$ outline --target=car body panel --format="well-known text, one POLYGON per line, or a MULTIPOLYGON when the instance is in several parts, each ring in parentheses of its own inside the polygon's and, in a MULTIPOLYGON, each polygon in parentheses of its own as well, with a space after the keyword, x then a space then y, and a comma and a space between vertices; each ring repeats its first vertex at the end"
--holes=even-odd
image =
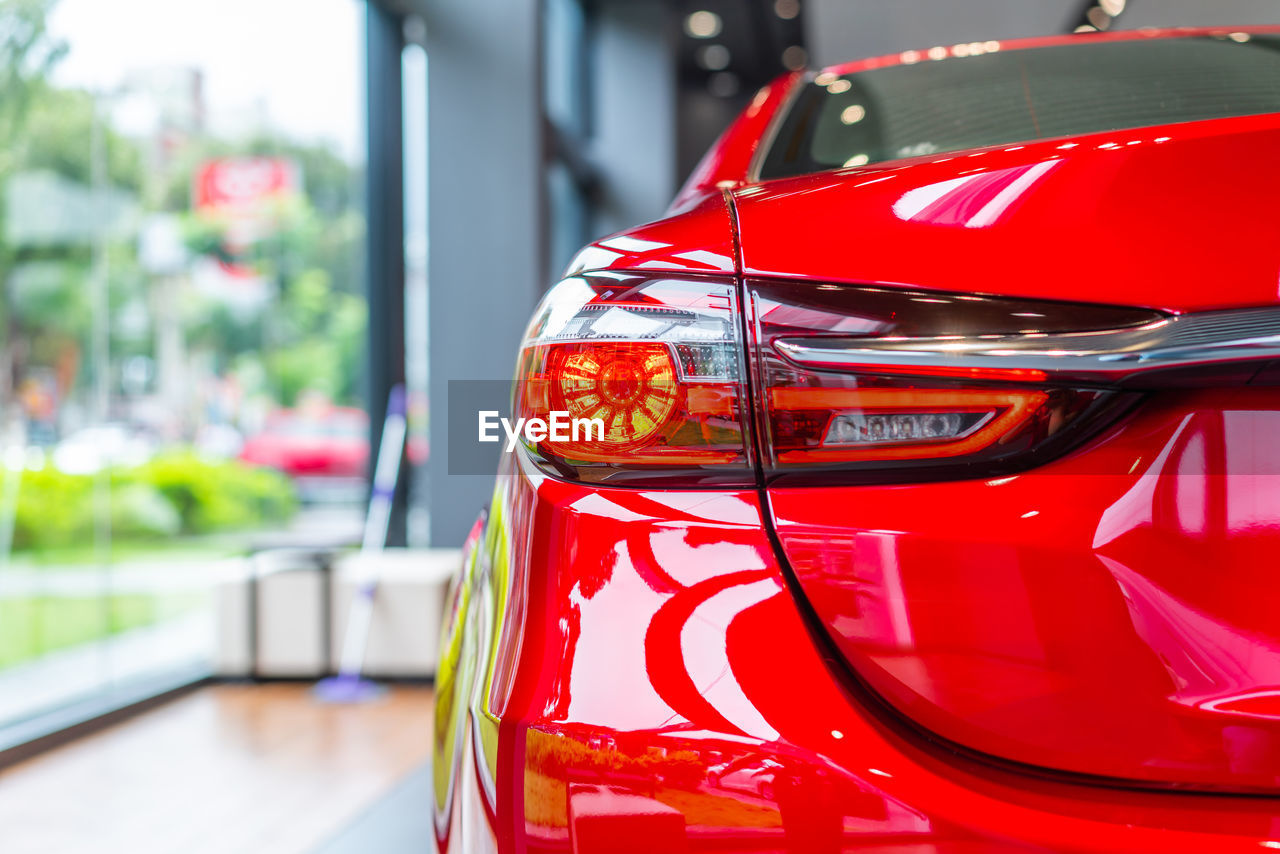
POLYGON ((926 729, 965 747, 1036 766, 1157 784, 1263 791, 1280 790, 1280 587, 1274 574, 1280 543, 1280 459, 1272 439, 1280 425, 1280 390, 1186 392, 1162 395, 1087 447, 1053 463, 1010 477, 915 485, 769 489, 775 527, 790 565, 814 610, 854 669, 897 709, 926 729))
POLYGON ((729 208, 721 190, 713 189, 692 200, 682 213, 599 239, 580 250, 569 263, 565 277, 581 273, 614 269, 680 273, 731 274, 736 272, 735 250, 729 208))
POLYGON ((822 173, 750 186, 734 191, 745 274, 753 276, 873 283, 953 292, 1104 303, 1178 311, 1270 305, 1280 302, 1280 219, 1273 214, 1273 199, 1280 195, 1280 172, 1271 166, 1280 141, 1280 114, 1188 123, 1030 143, 822 173))
POLYGON ((450 802, 437 805, 442 850, 509 852, 683 850, 818 852, 862 845, 870 850, 1254 852, 1280 828, 1280 801, 1104 789, 1027 775, 945 752, 900 731, 873 709, 813 637, 761 522, 762 504, 754 491, 641 491, 570 484, 520 470, 508 470, 499 486, 478 559, 469 562, 470 603, 450 621, 476 629, 471 680, 441 682, 442 699, 460 728, 457 755, 442 754, 458 787, 450 802))

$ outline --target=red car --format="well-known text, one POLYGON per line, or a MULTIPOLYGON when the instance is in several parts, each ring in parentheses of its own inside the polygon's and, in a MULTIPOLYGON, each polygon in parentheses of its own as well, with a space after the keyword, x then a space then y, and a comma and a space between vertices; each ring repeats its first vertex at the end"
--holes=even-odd
POLYGON ((666 218, 589 245, 539 307, 522 346, 514 414, 544 420, 556 411, 603 427, 574 437, 530 431, 503 461, 491 508, 470 536, 446 631, 436 715, 436 827, 442 852, 893 851, 1255 852, 1280 847, 1280 28, 1144 32, 937 47, 785 77, 761 92, 703 161, 666 218))
POLYGON ((369 423, 367 414, 358 408, 323 405, 278 410, 269 416, 262 431, 246 440, 240 454, 242 461, 277 469, 293 478, 302 486, 341 482, 364 483, 369 461, 369 423))

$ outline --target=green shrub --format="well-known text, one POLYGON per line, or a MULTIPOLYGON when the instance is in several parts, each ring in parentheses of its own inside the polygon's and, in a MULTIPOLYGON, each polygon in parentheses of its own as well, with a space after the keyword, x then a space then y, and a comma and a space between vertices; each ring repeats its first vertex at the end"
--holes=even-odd
MULTIPOLYGON (((109 472, 111 533, 114 540, 147 540, 183 534, 203 534, 252 528, 287 521, 297 510, 297 498, 291 482, 281 473, 227 460, 209 460, 187 451, 166 452, 139 466, 109 472)), ((48 468, 24 471, 19 491, 13 543, 16 550, 85 544, 93 538, 95 513, 94 476, 72 475, 48 468)))
POLYGON ((157 489, 144 483, 131 483, 113 489, 110 496, 111 535, 113 539, 155 539, 174 536, 182 530, 182 520, 177 508, 157 489))
POLYGON ((297 509, 297 499, 291 483, 285 476, 275 471, 253 467, 234 461, 211 461, 189 452, 175 452, 158 456, 145 464, 121 474, 127 479, 156 489, 170 501, 180 514, 182 532, 203 533, 247 528, 288 520, 297 509))
POLYGON ((67 475, 50 468, 24 471, 19 489, 12 545, 16 549, 34 548, 56 544, 73 544, 90 540, 93 532, 93 483, 90 477, 67 475))

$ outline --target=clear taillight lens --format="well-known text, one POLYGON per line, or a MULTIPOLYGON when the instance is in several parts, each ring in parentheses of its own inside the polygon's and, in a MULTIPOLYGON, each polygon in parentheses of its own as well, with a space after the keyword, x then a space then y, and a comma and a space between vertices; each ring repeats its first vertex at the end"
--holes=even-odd
POLYGON ((1080 441, 1116 414, 1131 397, 1099 387, 1069 387, 1052 383, 1042 371, 924 367, 913 363, 909 351, 874 366, 823 364, 818 359, 798 360, 808 342, 848 342, 852 348, 869 341, 929 342, 931 347, 982 340, 997 344, 1002 337, 1046 335, 1135 327, 1161 317, 1150 311, 908 291, 849 285, 747 281, 753 381, 766 475, 773 479, 821 472, 824 478, 841 473, 856 479, 894 479, 906 476, 977 477, 1036 464, 1080 441))
POLYGON ((754 482, 745 422, 745 369, 735 285, 729 281, 694 278, 684 279, 616 273, 597 273, 565 279, 550 291, 536 313, 523 343, 515 395, 515 415, 563 425, 539 441, 525 441, 530 456, 550 471, 583 480, 632 483, 671 482, 748 485, 754 482))

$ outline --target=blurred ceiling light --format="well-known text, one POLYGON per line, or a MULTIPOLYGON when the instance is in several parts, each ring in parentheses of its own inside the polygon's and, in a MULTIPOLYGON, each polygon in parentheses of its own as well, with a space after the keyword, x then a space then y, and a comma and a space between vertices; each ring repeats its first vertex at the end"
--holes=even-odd
POLYGON ((818 85, 823 86, 827 86, 838 79, 837 75, 828 71, 826 71, 819 74, 814 78, 814 82, 818 85))
POLYGON ((915 50, 906 50, 900 56, 901 62, 905 64, 913 64, 919 61, 921 57, 920 51, 915 50))
POLYGON ((802 46, 796 45, 791 45, 785 49, 782 55, 782 62, 785 67, 791 70, 797 70, 802 69, 807 65, 808 59, 807 51, 802 46))
POLYGON ((1109 15, 1113 17, 1119 16, 1125 10, 1126 4, 1126 0, 1099 0, 1099 6, 1109 15))
POLYGON ((1245 43, 1249 41, 1251 37, 1250 34, 1243 32, 1234 32, 1229 34, 1229 38, 1233 41, 1239 43, 1245 43))
POLYGON ((708 92, 714 96, 725 98, 732 97, 740 92, 740 82, 738 77, 735 73, 721 71, 710 75, 707 84, 708 92))
POLYGON ((932 60, 941 60, 947 57, 947 48, 940 46, 936 46, 928 49, 927 56, 932 60))
POLYGON ((843 79, 837 79, 828 85, 827 89, 830 94, 841 94, 848 91, 853 87, 850 81, 843 79))
POLYGON ((865 107, 859 104, 847 106, 841 113, 840 119, 844 125, 852 125, 861 121, 865 118, 866 112, 865 107))
POLYGON ((799 0, 777 0, 774 4, 774 9, 776 16, 787 21, 796 18, 800 11, 800 5, 799 0))
POLYGON ((731 54, 728 48, 720 44, 711 44, 701 49, 698 54, 698 62, 703 68, 713 71, 723 70, 729 66, 731 59, 731 54))
POLYGON ((1112 22, 1111 15, 1106 12, 1101 6, 1095 6, 1089 8, 1086 12, 1086 19, 1093 27, 1100 31, 1108 29, 1112 22))
POLYGON ((1072 31, 1075 33, 1084 33, 1097 32, 1096 28, 1088 24, 1083 24, 1077 27, 1072 31))
POLYGON ((999 41, 990 40, 983 43, 984 52, 991 53, 999 51, 1001 46, 999 41))
POLYGON ((701 10, 691 13, 685 20, 685 31, 691 37, 704 39, 716 37, 722 30, 722 22, 720 17, 712 11, 701 10))
POLYGON ((951 49, 954 56, 961 57, 966 57, 970 55, 970 45, 964 43, 954 45, 951 49))
POLYGON ((869 162, 869 156, 864 153, 860 153, 853 156, 846 160, 843 165, 845 167, 855 167, 865 165, 869 162))

